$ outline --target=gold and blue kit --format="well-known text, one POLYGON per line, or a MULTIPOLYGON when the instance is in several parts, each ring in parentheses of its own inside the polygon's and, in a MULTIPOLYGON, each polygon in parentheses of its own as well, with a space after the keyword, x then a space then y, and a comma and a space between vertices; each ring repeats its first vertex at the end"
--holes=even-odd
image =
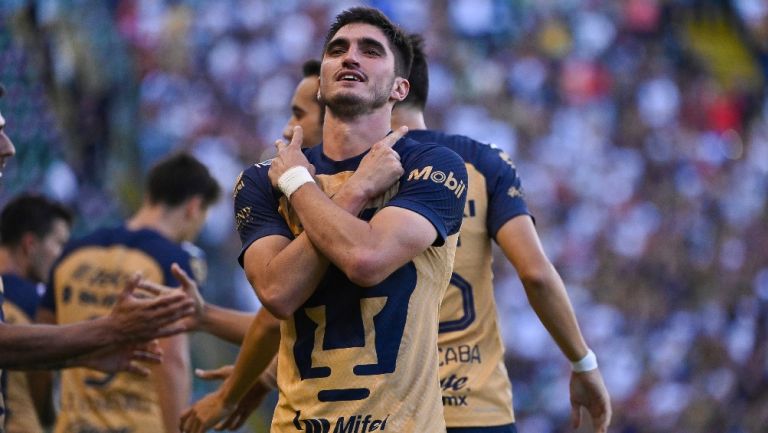
MULTIPOLYGON (((7 372, 6 415, 6 429, 8 433, 42 433, 43 429, 38 417, 31 395, 26 373, 22 371, 7 372)), ((9 273, 1 276, 5 290, 5 302, 1 305, 7 323, 26 325, 33 323, 35 315, 40 299, 40 284, 14 274, 9 273)))
MULTIPOLYGON (((59 260, 54 264, 48 289, 40 306, 55 312, 58 324, 70 324, 107 315, 130 277, 138 270, 146 280, 170 286, 179 285, 170 272, 171 263, 177 262, 189 275, 195 275, 192 256, 178 244, 150 229, 132 230, 122 227, 101 229, 81 239, 68 244, 59 260)), ((61 383, 61 407, 55 427, 55 433, 113 432, 151 433, 162 432, 165 428, 155 384, 154 373, 145 378, 125 373, 108 374, 84 368, 62 370, 61 383)))
POLYGON ((464 160, 468 175, 468 196, 450 285, 441 305, 438 344, 441 389, 447 427, 488 427, 514 424, 511 385, 504 362, 504 348, 500 332, 494 295, 492 265, 492 241, 501 227, 510 219, 530 214, 522 195, 521 184, 517 171, 509 156, 494 146, 478 142, 467 137, 426 130, 415 130, 408 133, 407 137, 425 143, 436 143, 454 151, 464 160))
MULTIPOLYGON (((456 154, 443 147, 418 143, 404 138, 393 146, 401 157, 404 174, 388 191, 371 201, 358 217, 369 221, 383 207, 395 206, 418 213, 432 223, 438 234, 434 244, 375 286, 366 288, 355 285, 332 263, 311 297, 287 320, 282 322, 278 367, 279 400, 272 421, 272 432, 346 432, 363 433, 377 431, 430 433, 445 431, 438 375, 437 329, 439 305, 449 281, 466 197, 467 179, 464 164, 456 154)), ((248 168, 241 176, 235 188, 235 213, 243 247, 240 259, 253 242, 266 236, 277 235, 292 239, 302 232, 298 217, 284 196, 272 187, 268 177, 269 161, 248 168)), ((334 161, 324 156, 322 144, 305 151, 307 158, 315 167, 318 186, 329 196, 333 195, 357 168, 365 153, 343 161, 334 161)))

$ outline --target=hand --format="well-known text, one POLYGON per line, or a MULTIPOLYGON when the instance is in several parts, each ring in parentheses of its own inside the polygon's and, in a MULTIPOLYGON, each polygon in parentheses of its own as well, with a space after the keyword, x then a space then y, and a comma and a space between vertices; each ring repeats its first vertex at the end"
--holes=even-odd
POLYGON ((115 348, 111 348, 100 350, 81 359, 73 362, 70 366, 84 367, 94 369, 106 373, 128 372, 145 377, 150 374, 150 369, 146 366, 139 363, 146 363, 159 364, 162 360, 162 351, 156 339, 148 343, 115 348))
POLYGON ((237 430, 245 423, 253 412, 260 406, 264 399, 271 389, 258 380, 240 401, 234 411, 225 419, 216 426, 216 430, 237 430))
MULTIPOLYGON (((225 419, 216 426, 216 430, 237 430, 243 425, 248 418, 260 405, 271 389, 258 380, 241 400, 234 411, 225 419)), ((226 365, 217 369, 211 370, 195 370, 196 376, 204 380, 225 380, 231 376, 234 369, 234 365, 226 365)))
POLYGON ((221 426, 216 424, 230 416, 236 410, 236 405, 226 405, 220 389, 205 396, 182 414, 180 421, 180 430, 184 433, 203 433, 215 426, 217 430, 221 426))
POLYGON ((271 183, 276 188, 278 184, 278 180, 283 173, 289 169, 298 166, 304 166, 314 178, 315 171, 314 167, 307 159, 301 150, 303 135, 302 128, 296 125, 290 144, 282 140, 278 140, 274 143, 277 149, 277 155, 272 161, 268 173, 271 183))
POLYGON ((185 332, 187 329, 179 320, 194 313, 194 304, 187 294, 181 291, 171 291, 152 298, 140 298, 134 295, 134 291, 138 285, 140 278, 138 274, 128 280, 111 312, 106 318, 112 326, 114 339, 121 343, 146 341, 185 332))
POLYGON ((612 414, 610 399, 599 370, 595 369, 590 371, 571 374, 570 389, 570 397, 572 409, 572 424, 575 429, 579 427, 581 423, 581 407, 585 408, 591 416, 593 428, 596 433, 607 433, 612 414))
POLYGON ((175 288, 168 287, 142 278, 138 283, 138 287, 156 296, 172 293, 185 293, 189 299, 193 302, 193 314, 180 322, 188 331, 197 330, 204 324, 206 303, 200 292, 197 284, 177 263, 173 263, 171 267, 171 271, 174 277, 179 281, 181 285, 175 288))
POLYGON ((393 185, 402 175, 404 171, 401 163, 399 154, 392 148, 408 131, 408 127, 402 126, 373 145, 370 150, 361 161, 357 169, 343 187, 348 188, 359 188, 362 194, 369 200, 381 195, 393 185))

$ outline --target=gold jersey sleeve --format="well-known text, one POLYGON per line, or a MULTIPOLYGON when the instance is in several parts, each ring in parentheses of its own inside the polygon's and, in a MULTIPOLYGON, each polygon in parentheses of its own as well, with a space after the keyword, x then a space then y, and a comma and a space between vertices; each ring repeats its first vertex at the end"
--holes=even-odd
MULTIPOLYGON (((114 432, 155 433, 165 431, 153 374, 144 379, 127 373, 108 374, 84 368, 75 368, 61 371, 61 406, 54 433, 114 432)), ((144 277, 154 282, 163 283, 163 270, 153 257, 141 251, 120 245, 105 246, 92 246, 81 248, 66 256, 56 267, 53 275, 57 322, 61 324, 75 323, 107 315, 128 278, 136 271, 141 271, 144 277)))

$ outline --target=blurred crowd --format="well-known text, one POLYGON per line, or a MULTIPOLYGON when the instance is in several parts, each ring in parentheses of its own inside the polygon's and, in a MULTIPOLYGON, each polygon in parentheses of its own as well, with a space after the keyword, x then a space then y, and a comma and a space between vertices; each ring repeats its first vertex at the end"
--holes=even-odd
MULTIPOLYGON (((768 426, 768 174, 768 3, 762 0, 435 0, 419 2, 375 0, 365 3, 379 8, 408 30, 425 35, 431 79, 427 126, 495 143, 513 156, 547 253, 564 278, 588 341, 597 353, 614 405, 613 433, 701 432, 756 433, 768 426)), ((2 201, 18 190, 40 189, 76 208, 81 229, 116 221, 140 200, 138 179, 153 160, 177 148, 189 149, 210 166, 223 186, 230 187, 243 167, 268 157, 290 114, 289 101, 305 60, 319 57, 325 31, 336 13, 360 2, 325 0, 126 0, 14 1, 0 8, 0 79, 8 89, 2 108, 20 155, 3 183, 2 201)), ((496 261, 497 295, 521 433, 569 432, 568 364, 533 314, 512 268, 499 256, 496 261)), ((240 246, 234 232, 231 199, 225 199, 212 213, 199 244, 208 252, 210 273, 205 295, 215 302, 244 309, 255 309, 255 300, 235 260, 240 246)), ((197 363, 207 366, 224 361, 209 354, 194 354, 197 363)))

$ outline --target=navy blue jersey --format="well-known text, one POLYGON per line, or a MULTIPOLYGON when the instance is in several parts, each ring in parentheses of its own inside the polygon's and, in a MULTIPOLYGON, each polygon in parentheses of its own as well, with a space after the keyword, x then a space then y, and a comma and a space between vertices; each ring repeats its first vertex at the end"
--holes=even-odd
POLYGON ((491 243, 504 223, 519 216, 528 217, 529 212, 523 197, 520 179, 510 157, 495 146, 478 142, 467 137, 426 130, 415 130, 408 133, 408 137, 422 142, 437 143, 451 149, 463 158, 468 172, 469 186, 461 233, 450 284, 441 305, 438 344, 442 397, 447 427, 483 427, 507 425, 514 421, 511 388, 504 362, 504 350, 500 333, 494 297, 491 243))
MULTIPOLYGON (((424 217, 435 227, 437 234, 434 244, 376 286, 365 288, 355 285, 336 267, 331 265, 313 295, 282 325, 278 367, 279 400, 273 420, 273 431, 319 428, 311 431, 354 431, 356 425, 365 425, 366 431, 385 430, 408 432, 444 431, 437 370, 437 341, 438 307, 449 280, 467 189, 466 169, 459 156, 444 147, 422 144, 402 138, 394 147, 401 157, 405 174, 387 191, 367 204, 358 217, 368 221, 384 207, 394 206, 410 210, 424 217)), ((235 188, 235 210, 237 226, 243 245, 240 261, 249 246, 263 236, 277 235, 292 239, 303 231, 298 218, 285 197, 271 186, 268 175, 270 161, 249 168, 240 177, 235 188)), ((329 160, 320 145, 304 151, 315 168, 317 185, 329 196, 334 195, 357 168, 365 153, 343 161, 329 160)))
POLYGON ((41 284, 19 276, 15 274, 3 274, 0 278, 2 278, 5 290, 6 302, 11 303, 17 307, 26 317, 29 322, 33 321, 35 316, 36 311, 41 298, 39 294, 38 288, 41 284))

